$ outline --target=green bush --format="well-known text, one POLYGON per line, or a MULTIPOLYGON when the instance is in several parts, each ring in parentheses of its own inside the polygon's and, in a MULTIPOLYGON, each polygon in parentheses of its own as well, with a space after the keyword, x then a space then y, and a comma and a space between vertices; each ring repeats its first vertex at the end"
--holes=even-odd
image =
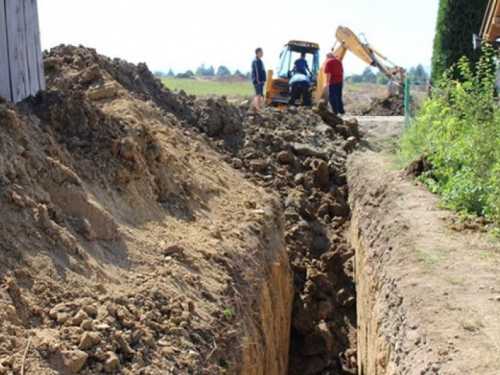
POLYGON ((431 189, 443 196, 443 201, 446 207, 467 213, 484 216, 498 224, 500 220, 500 110, 495 100, 496 82, 494 51, 490 46, 484 46, 482 56, 474 72, 468 59, 462 58, 459 63, 447 72, 440 84, 434 91, 432 97, 425 102, 416 117, 414 124, 403 136, 401 142, 401 151, 406 158, 415 158, 426 153, 434 169, 423 177, 431 189), (452 72, 458 70, 462 78, 461 82, 454 80, 452 72))
POLYGON ((479 34, 482 20, 488 4, 488 0, 440 0, 438 14, 432 61, 432 79, 436 81, 440 80, 444 72, 459 61, 464 56, 473 62, 477 55, 473 49, 472 37, 473 33, 479 34))

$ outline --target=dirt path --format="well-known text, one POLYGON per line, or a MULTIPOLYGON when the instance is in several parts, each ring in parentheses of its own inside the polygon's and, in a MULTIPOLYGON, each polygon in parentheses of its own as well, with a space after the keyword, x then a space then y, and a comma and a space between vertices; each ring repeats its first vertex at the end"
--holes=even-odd
MULTIPOLYGON (((500 244, 485 234, 471 231, 459 232, 452 230, 450 224, 456 220, 456 214, 437 209, 439 198, 429 193, 427 189, 403 177, 396 167, 394 157, 388 151, 376 152, 369 150, 357 153, 350 159, 349 172, 350 197, 353 214, 352 238, 357 251, 356 273, 358 296, 359 351, 364 374, 500 374, 500 277, 498 271, 500 263, 500 244)), ((365 144, 375 151, 387 148, 402 130, 403 118, 359 118, 360 126, 369 142, 365 144)))

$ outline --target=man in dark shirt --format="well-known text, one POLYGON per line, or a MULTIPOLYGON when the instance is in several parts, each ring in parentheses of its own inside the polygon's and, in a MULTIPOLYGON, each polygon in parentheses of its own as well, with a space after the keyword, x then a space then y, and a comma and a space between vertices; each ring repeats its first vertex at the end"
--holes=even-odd
POLYGON ((306 59, 306 54, 302 53, 299 59, 296 60, 294 64, 294 71, 295 73, 299 73, 305 75, 307 75, 307 73, 311 74, 310 69, 309 71, 308 63, 306 59))
POLYGON ((253 83, 255 91, 255 96, 253 102, 254 107, 258 109, 262 108, 263 91, 266 80, 266 73, 263 62, 262 63, 263 52, 262 48, 258 48, 254 51, 256 56, 252 63, 251 74, 252 83, 253 83))
POLYGON ((327 54, 327 60, 325 64, 324 71, 326 75, 326 85, 328 86, 329 94, 329 101, 333 112, 338 115, 339 114, 343 115, 345 113, 344 108, 342 96, 344 76, 343 67, 341 60, 336 57, 331 52, 327 54))

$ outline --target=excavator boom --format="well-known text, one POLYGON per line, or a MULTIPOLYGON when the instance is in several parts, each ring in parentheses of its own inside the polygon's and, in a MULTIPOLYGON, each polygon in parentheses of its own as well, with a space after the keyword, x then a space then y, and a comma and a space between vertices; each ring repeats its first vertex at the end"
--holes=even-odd
POLYGON ((404 84, 404 69, 394 65, 388 58, 371 45, 367 43, 363 43, 356 34, 354 34, 349 28, 342 26, 338 26, 336 33, 337 40, 340 44, 333 52, 336 57, 342 60, 345 56, 346 52, 349 51, 369 65, 377 68, 400 88, 401 94, 404 84))

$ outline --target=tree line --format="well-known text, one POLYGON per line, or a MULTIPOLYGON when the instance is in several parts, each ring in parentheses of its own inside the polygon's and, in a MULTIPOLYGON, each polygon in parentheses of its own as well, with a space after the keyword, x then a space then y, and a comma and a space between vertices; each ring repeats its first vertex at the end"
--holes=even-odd
POLYGON ((176 75, 172 69, 169 69, 168 72, 156 71, 154 74, 159 77, 170 77, 191 78, 196 76, 201 77, 227 76, 236 75, 245 76, 250 77, 250 72, 243 74, 240 70, 236 70, 232 73, 230 69, 223 65, 220 65, 216 70, 213 65, 207 66, 201 64, 195 71, 189 70, 177 74, 176 75))
MULTIPOLYGON (((380 72, 375 73, 371 67, 367 67, 362 74, 355 74, 348 77, 347 79, 349 83, 368 83, 379 84, 384 85, 389 83, 389 79, 384 73, 380 72)), ((410 79, 410 82, 414 85, 427 85, 429 81, 429 76, 421 63, 415 67, 411 67, 406 73, 406 77, 410 79)))

